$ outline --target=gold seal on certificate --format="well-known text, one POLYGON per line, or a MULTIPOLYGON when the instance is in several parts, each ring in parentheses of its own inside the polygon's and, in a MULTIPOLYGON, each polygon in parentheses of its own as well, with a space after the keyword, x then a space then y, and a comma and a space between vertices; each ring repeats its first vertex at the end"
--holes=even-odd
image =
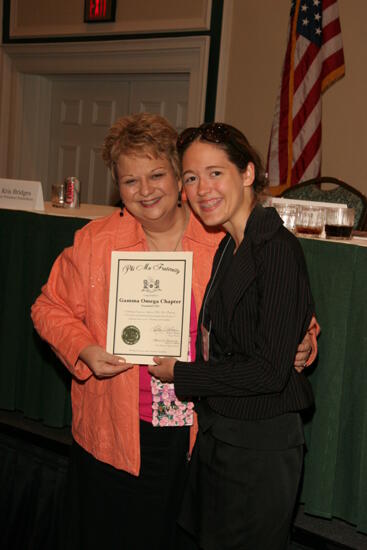
POLYGON ((132 325, 129 325, 123 329, 121 337, 126 344, 131 345, 135 344, 139 341, 140 337, 140 332, 138 328, 132 325))
POLYGON ((107 337, 107 352, 125 357, 128 362, 139 364, 151 364, 154 356, 170 356, 187 361, 189 342, 192 266, 192 252, 112 252, 107 337))

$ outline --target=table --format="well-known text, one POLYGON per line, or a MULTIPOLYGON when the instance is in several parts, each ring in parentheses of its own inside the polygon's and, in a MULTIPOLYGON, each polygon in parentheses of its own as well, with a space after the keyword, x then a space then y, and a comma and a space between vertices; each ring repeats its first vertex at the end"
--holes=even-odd
POLYGON ((301 501, 305 503, 305 511, 321 517, 337 517, 356 525, 360 531, 367 533, 367 283, 367 252, 366 241, 332 242, 322 240, 300 239, 306 257, 318 318, 322 331, 318 341, 319 349, 318 363, 310 375, 316 402, 314 415, 306 424, 306 438, 308 450, 305 460, 305 471, 301 501))
POLYGON ((0 408, 8 410, 20 410, 31 419, 42 420, 47 426, 62 427, 71 423, 71 411, 69 391, 71 378, 68 372, 51 350, 38 336, 34 330, 30 317, 30 307, 40 292, 41 286, 46 282, 52 265, 58 254, 67 246, 72 245, 74 232, 94 218, 110 214, 115 208, 96 205, 83 205, 79 210, 54 208, 46 201, 45 212, 26 212, 11 210, 0 210, 0 255, 1 259, 0 282, 1 293, 0 302, 1 311, 0 322, 0 408))
MULTIPOLYGON (((356 525, 359 530, 367 534, 367 287, 367 242, 362 240, 345 243, 303 238, 301 243, 305 254, 317 310, 317 317, 322 329, 319 339, 319 357, 315 367, 311 367, 308 374, 314 389, 316 404, 313 416, 307 419, 305 427, 307 446, 303 487, 300 499, 305 505, 306 512, 323 517, 338 517, 356 525)), ((29 316, 30 308, 47 277, 54 260, 61 250, 72 243, 73 233, 87 223, 89 214, 85 211, 86 218, 74 217, 84 213, 75 211, 64 217, 16 211, 0 210, 1 299, 0 362, 0 409, 23 411, 27 417, 41 421, 48 426, 61 427, 70 424, 71 414, 69 390, 70 376, 46 344, 42 342, 34 330, 29 316)), ((96 209, 95 216, 108 212, 96 209)))

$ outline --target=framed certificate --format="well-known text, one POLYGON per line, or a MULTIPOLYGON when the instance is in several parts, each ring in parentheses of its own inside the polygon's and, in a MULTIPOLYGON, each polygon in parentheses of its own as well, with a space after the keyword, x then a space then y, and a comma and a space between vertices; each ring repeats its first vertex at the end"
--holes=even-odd
POLYGON ((192 269, 192 252, 112 252, 107 335, 107 352, 123 356, 127 362, 137 364, 153 364, 153 356, 172 356, 184 361, 188 360, 192 269))

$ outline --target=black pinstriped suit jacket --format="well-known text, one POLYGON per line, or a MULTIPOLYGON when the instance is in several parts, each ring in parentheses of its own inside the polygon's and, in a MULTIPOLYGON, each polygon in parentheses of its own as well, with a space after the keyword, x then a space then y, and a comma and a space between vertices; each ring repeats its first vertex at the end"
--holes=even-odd
MULTIPOLYGON (((297 238, 284 228, 281 220, 274 208, 266 208, 256 205, 247 222, 243 241, 234 256, 234 242, 228 234, 220 244, 214 260, 211 281, 222 256, 221 265, 208 298, 204 316, 205 325, 211 320, 210 357, 208 362, 203 361, 200 350, 201 346, 200 330, 198 331, 197 358, 195 364, 176 362, 174 378, 176 392, 179 396, 204 397, 212 410, 226 417, 251 420, 270 418, 289 412, 299 411, 309 407, 313 402, 312 388, 305 375, 297 373, 292 366, 297 347, 305 334, 314 311, 314 307, 303 253, 297 238)), ((203 307, 200 313, 199 325, 203 317, 203 307)))

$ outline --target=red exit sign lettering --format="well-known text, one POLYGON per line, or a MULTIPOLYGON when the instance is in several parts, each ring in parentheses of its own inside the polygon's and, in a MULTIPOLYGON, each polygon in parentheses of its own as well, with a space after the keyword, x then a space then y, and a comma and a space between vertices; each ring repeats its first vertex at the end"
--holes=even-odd
POLYGON ((88 23, 97 22, 102 22, 115 21, 115 16, 116 0, 85 0, 84 17, 84 21, 88 23))

